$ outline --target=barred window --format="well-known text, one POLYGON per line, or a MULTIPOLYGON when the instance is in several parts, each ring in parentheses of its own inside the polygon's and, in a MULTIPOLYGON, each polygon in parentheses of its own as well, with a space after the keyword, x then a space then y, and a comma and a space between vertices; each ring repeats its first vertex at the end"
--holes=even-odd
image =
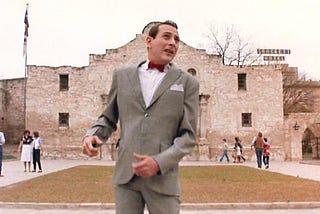
POLYGON ((239 73, 238 76, 238 90, 247 90, 246 85, 246 73, 239 73))
POLYGON ((67 74, 60 74, 60 82, 59 80, 60 84, 60 91, 67 91, 69 88, 69 77, 68 79, 69 75, 67 74))
POLYGON ((59 127, 69 127, 69 113, 59 113, 59 127))
POLYGON ((242 113, 242 127, 252 127, 252 113, 242 113))

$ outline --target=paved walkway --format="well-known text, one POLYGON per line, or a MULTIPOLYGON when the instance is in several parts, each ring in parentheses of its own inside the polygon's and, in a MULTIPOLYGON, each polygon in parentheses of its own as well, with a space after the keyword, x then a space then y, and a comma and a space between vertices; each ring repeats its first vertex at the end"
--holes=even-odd
MULTIPOLYGON (((278 213, 320 213, 320 202, 316 202, 292 203, 252 203, 218 204, 214 203, 204 204, 182 204, 182 214, 202 214, 213 213, 269 213, 274 210, 278 213)), ((19 161, 3 161, 3 174, 6 176, 0 178, 0 187, 9 185, 50 173, 80 165, 114 165, 114 161, 84 160, 42 160, 43 172, 41 173, 24 172, 23 163, 19 161)), ((0 213, 22 213, 26 214, 33 213, 37 213, 41 214, 46 213, 74 213, 78 214, 87 213, 89 208, 90 211, 95 210, 95 213, 114 213, 113 204, 56 204, 44 203, 40 204, 28 203, 8 203, 0 202, 0 213)), ((310 179, 320 181, 320 162, 311 162, 303 164, 298 162, 271 162, 270 168, 267 170, 297 177, 310 179)), ((208 165, 221 165, 226 163, 213 162, 209 161, 183 161, 180 165, 191 165, 195 166, 208 165)), ((256 162, 247 162, 242 165, 256 168, 256 162)), ((228 165, 233 165, 233 163, 229 163, 228 165)))

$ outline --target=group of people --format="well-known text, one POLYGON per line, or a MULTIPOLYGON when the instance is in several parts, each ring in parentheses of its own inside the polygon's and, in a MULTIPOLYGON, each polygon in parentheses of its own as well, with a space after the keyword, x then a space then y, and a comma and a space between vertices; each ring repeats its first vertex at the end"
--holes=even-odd
POLYGON ((254 137, 251 144, 251 151, 254 147, 256 154, 258 168, 262 168, 262 161, 264 164, 266 169, 268 169, 270 164, 269 155, 270 157, 270 145, 267 138, 263 138, 263 136, 261 132, 258 132, 257 136, 254 137))
MULTIPOLYGON (((243 148, 242 143, 238 137, 235 137, 235 145, 234 143, 232 158, 233 156, 233 163, 237 163, 236 162, 240 163, 242 159, 245 163, 246 159, 243 155, 243 148)), ((222 162, 224 158, 225 156, 226 158, 228 163, 229 161, 230 163, 230 159, 228 155, 228 150, 229 148, 226 139, 223 139, 223 153, 221 157, 220 158, 220 162, 222 162)))
POLYGON ((27 168, 29 173, 30 172, 36 172, 36 166, 38 163, 38 172, 42 173, 42 170, 40 158, 40 154, 42 145, 42 141, 39 135, 39 131, 34 131, 33 134, 34 136, 32 137, 29 130, 25 130, 22 138, 19 145, 18 150, 19 154, 21 151, 21 160, 24 164, 24 172, 27 172, 27 168), (33 162, 33 170, 31 171, 31 162, 33 162))
MULTIPOLYGON (((263 138, 261 132, 259 132, 258 135, 253 138, 251 145, 251 150, 255 149, 257 160, 258 168, 262 168, 262 161, 264 164, 266 169, 268 169, 270 164, 270 157, 269 159, 270 153, 270 145, 267 138, 263 138)), ((232 156, 234 160, 233 163, 240 163, 242 159, 244 163, 246 160, 243 154, 243 146, 241 140, 237 137, 235 137, 235 143, 233 148, 234 154, 233 152, 232 156)), ((220 158, 220 162, 222 162, 224 158, 225 156, 226 158, 228 163, 230 160, 228 154, 228 145, 225 138, 224 140, 223 138, 223 153, 220 158)))

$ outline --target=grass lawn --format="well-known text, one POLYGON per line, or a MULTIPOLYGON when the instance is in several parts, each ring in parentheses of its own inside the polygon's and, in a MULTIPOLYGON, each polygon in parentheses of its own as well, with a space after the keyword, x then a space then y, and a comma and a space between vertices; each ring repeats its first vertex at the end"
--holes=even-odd
MULTIPOLYGON (((194 203, 226 203, 231 202, 235 203, 248 202, 289 202, 320 201, 320 182, 307 179, 298 178, 268 171, 256 169, 244 166, 180 166, 180 177, 182 188, 182 192, 181 199, 183 203, 193 202, 194 203)), ((7 202, 67 202, 71 203, 88 202, 98 202, 109 203, 114 202, 114 195, 111 180, 113 167, 107 166, 80 166, 49 174, 16 184, 0 188, 0 201, 7 202)))

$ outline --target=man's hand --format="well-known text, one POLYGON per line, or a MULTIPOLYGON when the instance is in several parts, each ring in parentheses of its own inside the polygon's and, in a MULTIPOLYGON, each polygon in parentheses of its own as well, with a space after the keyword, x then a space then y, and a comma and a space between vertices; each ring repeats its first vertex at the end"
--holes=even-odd
POLYGON ((133 170, 136 175, 139 176, 147 178, 153 176, 157 174, 160 169, 158 164, 152 157, 145 155, 134 154, 134 157, 138 160, 140 160, 140 162, 136 163, 132 163, 133 170))
POLYGON ((98 155, 99 151, 98 149, 93 147, 93 145, 99 145, 104 143, 96 136, 87 136, 83 138, 83 141, 82 152, 90 157, 92 157, 98 155))

